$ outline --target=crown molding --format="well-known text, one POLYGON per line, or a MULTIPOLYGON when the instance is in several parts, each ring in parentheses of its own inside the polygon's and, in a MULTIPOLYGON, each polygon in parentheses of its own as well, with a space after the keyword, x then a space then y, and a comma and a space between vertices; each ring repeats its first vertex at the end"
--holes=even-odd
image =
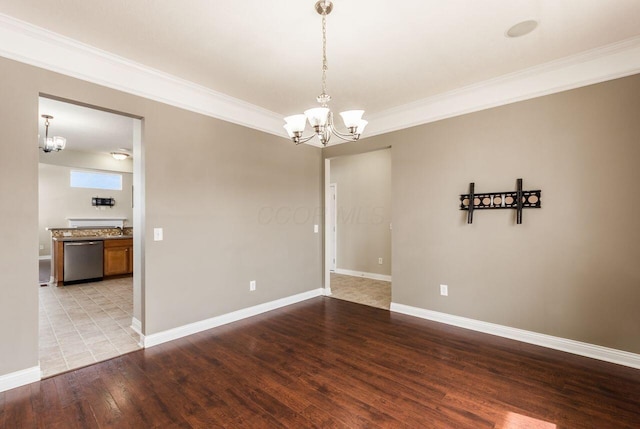
POLYGON ((237 124, 280 136, 284 135, 282 116, 274 112, 149 67, 140 64, 6 15, 0 13, 0 56, 90 82, 237 124))
MULTIPOLYGON (((0 13, 0 56, 132 94, 286 138, 282 125, 282 115, 194 83, 140 64, 0 13)), ((368 115, 369 123, 365 138, 461 115, 635 74, 640 72, 640 36, 489 80, 390 109, 368 115)), ((313 141, 306 144, 322 147, 313 141)))
POLYGON ((640 73, 640 36, 622 41, 485 81, 370 115, 366 137, 382 134, 516 102, 560 92, 640 73))

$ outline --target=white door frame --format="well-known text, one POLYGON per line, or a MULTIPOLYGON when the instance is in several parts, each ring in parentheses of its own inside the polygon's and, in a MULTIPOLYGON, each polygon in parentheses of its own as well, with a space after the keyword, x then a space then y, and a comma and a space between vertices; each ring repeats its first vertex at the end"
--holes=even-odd
POLYGON ((146 332, 145 319, 145 264, 144 264, 145 252, 145 177, 144 173, 145 169, 143 143, 143 118, 134 118, 133 135, 133 161, 134 165, 133 172, 133 236, 134 244, 133 248, 134 256, 133 261, 134 265, 133 270, 133 302, 134 306, 132 318, 131 327, 140 337, 140 345, 144 347, 144 332, 146 332))
POLYGON ((329 249, 331 251, 329 262, 330 271, 334 273, 337 268, 337 211, 338 213, 337 204, 337 183, 330 183, 329 187, 330 191, 329 199, 330 203, 329 204, 328 226, 330 234, 329 249))
POLYGON ((331 295, 330 274, 330 269, 331 265, 329 262, 331 259, 331 251, 329 243, 331 243, 331 233, 329 225, 330 221, 330 200, 331 196, 330 191, 330 171, 331 159, 324 159, 324 220, 324 278, 324 294, 328 296, 331 295))

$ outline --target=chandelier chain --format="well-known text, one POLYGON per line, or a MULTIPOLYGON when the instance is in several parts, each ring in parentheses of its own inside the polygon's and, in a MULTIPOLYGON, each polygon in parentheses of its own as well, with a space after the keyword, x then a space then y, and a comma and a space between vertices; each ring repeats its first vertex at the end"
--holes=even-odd
POLYGON ((326 74, 328 67, 327 63, 326 46, 326 14, 322 14, 322 31, 323 53, 322 78, 322 95, 327 95, 326 88, 326 74))

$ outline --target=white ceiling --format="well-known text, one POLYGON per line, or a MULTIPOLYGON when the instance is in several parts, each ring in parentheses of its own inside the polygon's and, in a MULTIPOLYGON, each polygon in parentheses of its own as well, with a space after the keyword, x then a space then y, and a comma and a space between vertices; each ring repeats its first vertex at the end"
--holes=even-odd
MULTIPOLYGON (((50 120, 49 131, 49 136, 61 136, 67 139, 65 150, 71 150, 109 154, 122 148, 132 153, 133 147, 133 119, 128 117, 90 108, 63 102, 47 98, 39 97, 39 115, 47 114, 54 117, 50 120)), ((45 134, 44 118, 39 118, 39 139, 41 144, 45 134)))
MULTIPOLYGON (((330 107, 337 111, 356 107, 366 109, 365 117, 505 75, 640 36, 640 0, 405 0, 393 2, 378 0, 334 0, 334 11, 328 18, 328 92, 334 97, 330 107), (504 33, 511 25, 527 19, 537 19, 540 25, 532 34, 516 39, 506 38, 504 33)), ((315 97, 320 92, 321 38, 320 16, 314 11, 315 0, 247 0, 239 1, 185 0, 181 1, 163 0, 57 0, 46 2, 35 0, 2 0, 0 12, 155 69, 162 71, 282 115, 297 113, 316 104, 315 97)))

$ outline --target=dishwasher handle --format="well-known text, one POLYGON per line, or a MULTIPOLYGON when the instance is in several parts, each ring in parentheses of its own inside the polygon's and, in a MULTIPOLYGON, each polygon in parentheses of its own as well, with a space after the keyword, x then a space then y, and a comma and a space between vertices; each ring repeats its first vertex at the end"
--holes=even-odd
POLYGON ((99 244, 99 242, 95 241, 91 241, 87 242, 68 242, 64 244, 67 246, 82 246, 99 244))

